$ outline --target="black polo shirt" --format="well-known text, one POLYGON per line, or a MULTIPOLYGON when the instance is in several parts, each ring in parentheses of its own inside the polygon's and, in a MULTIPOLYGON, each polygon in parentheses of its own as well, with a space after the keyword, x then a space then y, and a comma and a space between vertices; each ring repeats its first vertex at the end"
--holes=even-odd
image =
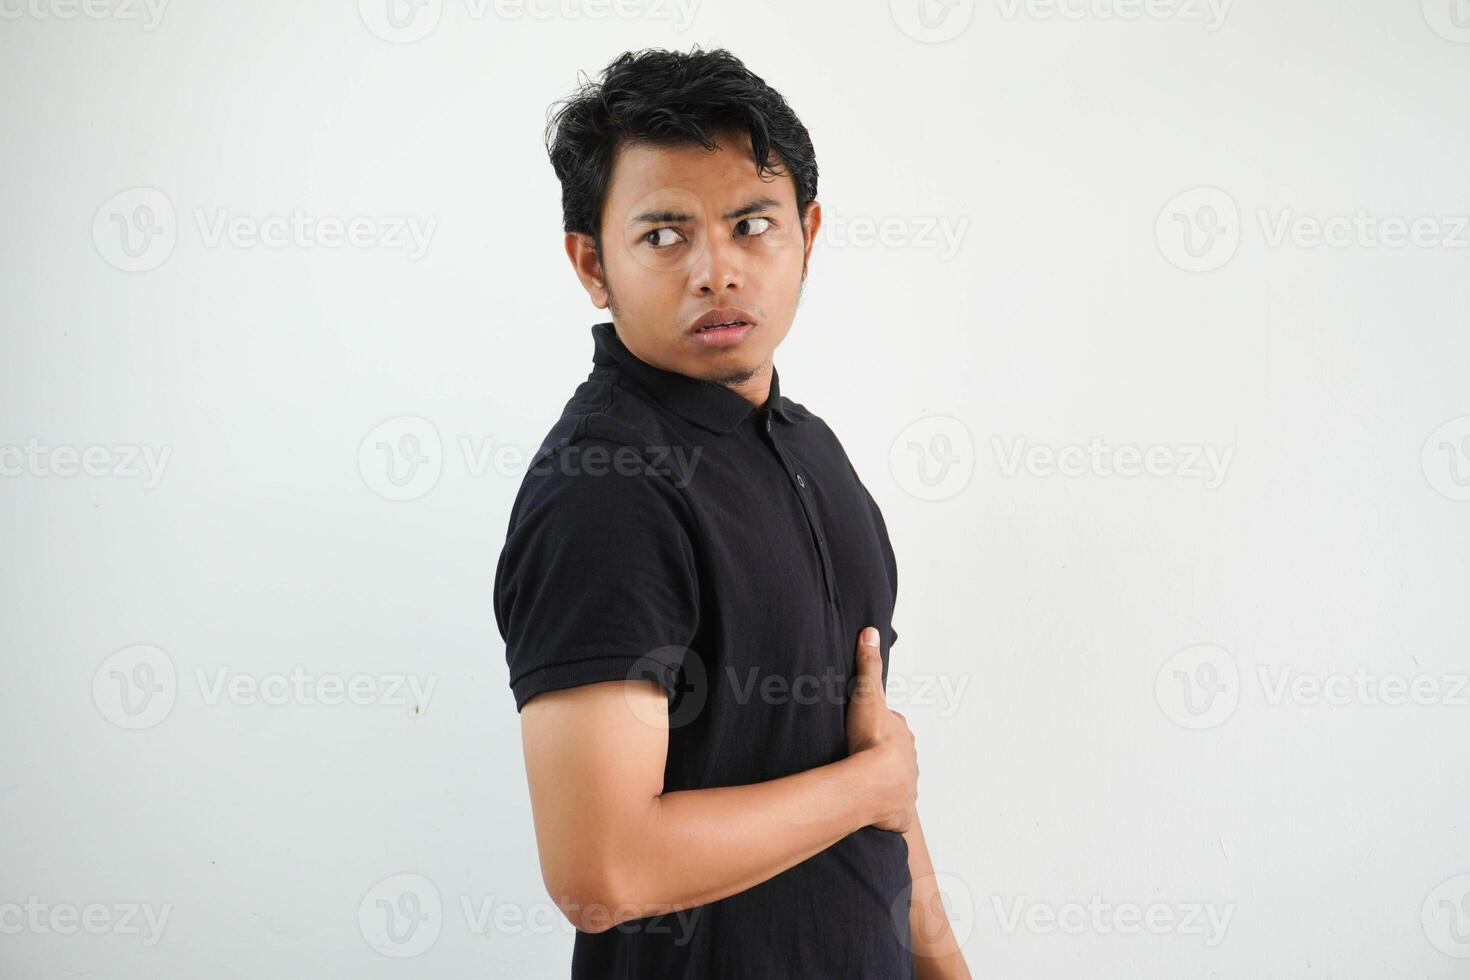
MULTIPOLYGON (((878 628, 886 687, 897 577, 896 563, 882 514, 824 420, 782 395, 774 366, 769 397, 760 410, 729 388, 648 365, 628 351, 610 322, 593 326, 593 367, 532 459, 515 500, 495 580, 494 603, 517 711, 538 692, 636 676, 659 680, 670 696, 665 792, 762 782, 837 761, 847 756, 845 722, 858 634, 868 624, 878 628)), ((745 892, 692 909, 629 921, 600 933, 575 933, 573 978, 820 978, 900 980, 914 976, 908 928, 908 847, 903 835, 869 826, 745 892)))

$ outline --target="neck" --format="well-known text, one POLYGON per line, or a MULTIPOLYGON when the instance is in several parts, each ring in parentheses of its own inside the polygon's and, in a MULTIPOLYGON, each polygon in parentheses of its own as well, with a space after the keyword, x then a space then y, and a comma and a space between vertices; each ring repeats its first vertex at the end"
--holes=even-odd
POLYGON ((733 391, 752 403, 757 408, 763 407, 769 399, 771 380, 772 361, 767 360, 753 370, 718 378, 708 379, 733 391))

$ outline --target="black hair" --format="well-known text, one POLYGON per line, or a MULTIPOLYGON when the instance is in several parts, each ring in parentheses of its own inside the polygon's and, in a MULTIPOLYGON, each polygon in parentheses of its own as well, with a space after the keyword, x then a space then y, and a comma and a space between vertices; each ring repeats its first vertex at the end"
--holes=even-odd
POLYGON ((805 222, 805 205, 816 197, 818 170, 809 133, 783 97, 723 47, 703 53, 696 44, 688 54, 656 48, 620 54, 604 69, 600 85, 587 81, 548 115, 545 143, 554 171, 562 186, 563 231, 589 234, 601 258, 600 221, 616 152, 622 141, 664 146, 695 143, 714 150, 711 132, 747 131, 758 174, 788 175, 794 180, 798 213, 805 222))

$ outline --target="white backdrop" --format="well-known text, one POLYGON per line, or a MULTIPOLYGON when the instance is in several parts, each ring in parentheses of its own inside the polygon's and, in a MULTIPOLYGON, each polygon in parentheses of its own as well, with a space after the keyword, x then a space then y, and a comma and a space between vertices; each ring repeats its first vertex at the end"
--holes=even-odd
POLYGON ((1 0, 0 561, 5 607, 0 722, 0 977, 565 977, 573 938, 539 881, 515 710, 490 602, 493 571, 524 462, 590 365, 592 309, 562 253, 558 189, 540 141, 547 106, 629 47, 727 46, 787 96, 813 133, 827 218, 797 321, 777 355, 784 391, 831 423, 886 515, 901 568, 890 703, 906 712, 921 747, 920 809, 951 912, 977 978, 1450 978, 1470 972, 1470 656, 1470 274, 1469 6, 1462 0, 957 0, 809 6, 705 0, 438 0, 329 3, 1 0))

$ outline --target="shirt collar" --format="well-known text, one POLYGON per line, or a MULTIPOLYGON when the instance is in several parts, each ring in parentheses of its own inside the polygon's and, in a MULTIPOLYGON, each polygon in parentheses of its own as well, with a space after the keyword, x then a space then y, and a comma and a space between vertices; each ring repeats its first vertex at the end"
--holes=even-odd
MULTIPOLYGON (((748 399, 722 385, 659 368, 641 360, 626 347, 611 322, 600 322, 591 327, 594 343, 593 364, 598 365, 613 365, 621 369, 663 406, 681 417, 721 434, 730 432, 756 409, 748 399)), ((773 362, 768 399, 761 408, 786 421, 790 421, 780 393, 778 372, 773 362)))

